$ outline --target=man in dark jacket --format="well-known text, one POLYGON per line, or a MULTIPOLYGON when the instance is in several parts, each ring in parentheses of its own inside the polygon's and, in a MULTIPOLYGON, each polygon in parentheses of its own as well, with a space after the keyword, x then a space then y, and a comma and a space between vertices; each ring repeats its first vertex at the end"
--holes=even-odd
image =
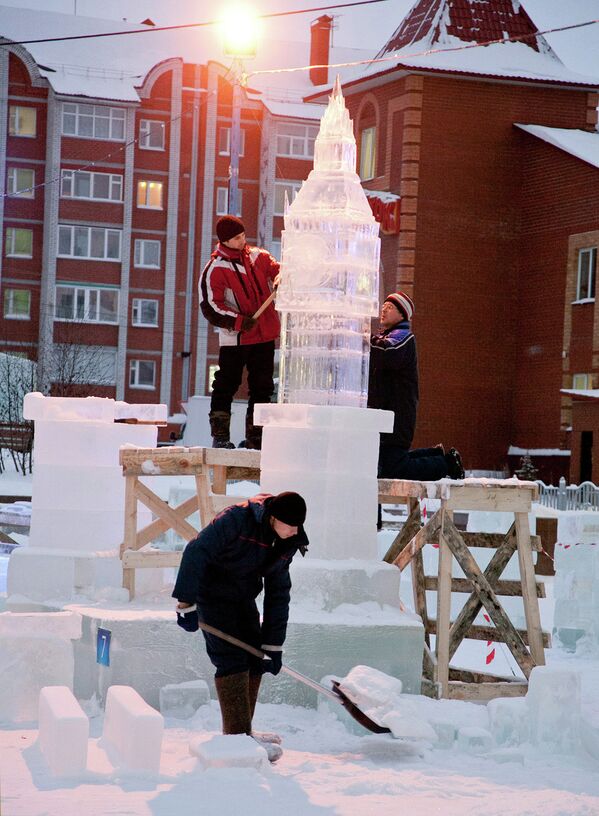
POLYGON ((207 632, 203 632, 208 655, 216 669, 215 682, 221 710, 224 734, 252 733, 251 723, 263 672, 278 674, 282 665, 282 648, 286 637, 291 585, 289 566, 298 549, 304 556, 309 543, 303 528, 306 515, 306 503, 298 493, 284 492, 275 496, 260 495, 224 510, 185 547, 173 593, 177 600, 177 623, 189 632, 198 631, 200 620, 264 652, 269 659, 260 659, 207 632), (255 599, 264 588, 262 624, 255 599))
POLYGON ((458 479, 465 477, 459 453, 453 447, 446 455, 441 444, 431 448, 410 450, 415 428, 419 394, 416 340, 410 328, 410 321, 414 312, 414 302, 405 292, 388 294, 381 311, 381 331, 371 336, 371 342, 368 407, 394 411, 393 432, 381 434, 379 454, 379 478, 406 479, 425 481, 441 479, 447 476, 458 479))
POLYGON ((246 242, 244 223, 238 218, 228 215, 217 220, 216 229, 219 242, 201 275, 199 283, 200 306, 205 319, 219 330, 220 351, 218 369, 214 379, 209 416, 214 447, 234 448, 230 438, 231 402, 241 383, 244 367, 247 368, 249 397, 246 418, 245 448, 260 448, 262 428, 253 425, 253 408, 255 403, 270 402, 274 389, 273 373, 274 369, 275 340, 280 332, 279 318, 272 302, 256 320, 253 316, 270 295, 278 280, 279 264, 266 250, 248 246, 246 242))

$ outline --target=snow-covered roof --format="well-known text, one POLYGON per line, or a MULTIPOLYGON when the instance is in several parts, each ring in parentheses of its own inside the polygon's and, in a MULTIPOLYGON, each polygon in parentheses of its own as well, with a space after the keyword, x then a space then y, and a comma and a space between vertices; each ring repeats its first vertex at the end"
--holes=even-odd
POLYGON ((560 389, 560 393, 568 395, 581 400, 590 401, 599 399, 599 389, 560 389))
POLYGON ((576 129, 555 128, 536 125, 517 124, 517 127, 534 136, 594 166, 599 168, 599 132, 593 132, 576 129))
MULTIPOLYGON (((149 71, 156 65, 168 59, 178 58, 189 64, 205 64, 212 61, 228 66, 231 60, 223 55, 218 33, 211 27, 156 31, 153 27, 110 20, 0 5, 0 36, 17 43, 34 39, 147 29, 142 33, 120 36, 52 42, 27 43, 23 45, 38 65, 39 71, 57 93, 119 101, 139 102, 138 91, 149 71)), ((256 96, 276 115, 318 119, 322 113, 321 106, 311 105, 304 109, 303 98, 314 89, 307 70, 288 73, 251 74, 255 71, 307 66, 309 62, 309 43, 271 40, 259 45, 255 59, 245 61, 244 66, 250 75, 250 86, 260 93, 256 96)), ((331 62, 345 62, 372 56, 372 52, 361 49, 332 48, 331 62)))
MULTIPOLYGON (((576 73, 565 66, 545 39, 540 34, 517 0, 419 0, 374 60, 365 65, 357 66, 344 76, 344 92, 348 93, 352 83, 380 80, 388 73, 404 70, 458 74, 532 82, 539 82, 588 88, 599 88, 599 76, 587 76, 576 73), (526 37, 518 41, 484 43, 508 37, 526 37)), ((311 102, 318 98, 317 92, 307 96, 311 102)))

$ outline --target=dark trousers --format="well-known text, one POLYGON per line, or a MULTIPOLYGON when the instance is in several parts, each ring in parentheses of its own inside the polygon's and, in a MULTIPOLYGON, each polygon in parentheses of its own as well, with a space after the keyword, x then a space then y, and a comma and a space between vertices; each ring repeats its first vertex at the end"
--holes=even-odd
MULTIPOLYGON (((198 604, 200 619, 206 623, 258 649, 261 647, 261 632, 259 612, 255 602, 250 601, 246 603, 198 604)), ((203 631, 207 653, 216 670, 215 677, 222 677, 250 670, 251 673, 262 674, 261 659, 208 632, 203 631)))
POLYGON ((247 369, 249 398, 246 419, 246 426, 253 425, 253 409, 255 403, 269 403, 274 392, 274 360, 275 344, 273 340, 269 342, 235 346, 221 346, 219 356, 219 367, 214 378, 211 400, 211 411, 222 411, 230 414, 233 398, 241 384, 244 366, 247 369))
POLYGON ((448 468, 443 452, 438 448, 428 448, 409 450, 391 445, 380 445, 379 457, 378 477, 390 479, 404 479, 420 481, 434 481, 448 476, 448 468))

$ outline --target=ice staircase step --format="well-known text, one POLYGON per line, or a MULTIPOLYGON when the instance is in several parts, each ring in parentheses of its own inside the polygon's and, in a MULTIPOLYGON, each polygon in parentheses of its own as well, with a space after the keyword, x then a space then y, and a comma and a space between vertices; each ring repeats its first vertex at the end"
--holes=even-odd
POLYGON ((39 699, 39 746, 52 773, 58 776, 76 774, 86 769, 89 732, 89 720, 68 686, 49 686, 41 689, 39 699))
POLYGON ((269 764, 266 750, 253 738, 244 734, 236 734, 234 735, 217 735, 207 740, 192 740, 189 745, 190 753, 198 758, 201 764, 205 768, 244 767, 254 768, 259 770, 266 768, 269 764))
POLYGON ((122 764, 130 769, 146 771, 155 773, 159 771, 164 720, 161 714, 146 703, 140 695, 132 687, 114 685, 109 687, 107 694, 103 736, 104 741, 115 749, 122 764))

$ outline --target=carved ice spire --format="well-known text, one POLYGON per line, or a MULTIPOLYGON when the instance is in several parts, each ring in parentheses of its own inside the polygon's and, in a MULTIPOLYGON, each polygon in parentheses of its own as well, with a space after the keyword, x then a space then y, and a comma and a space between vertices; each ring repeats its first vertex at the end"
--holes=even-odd
POLYGON ((355 173, 356 167, 356 146, 352 124, 343 96, 338 74, 327 107, 321 119, 320 128, 315 144, 314 171, 348 170, 355 173))

